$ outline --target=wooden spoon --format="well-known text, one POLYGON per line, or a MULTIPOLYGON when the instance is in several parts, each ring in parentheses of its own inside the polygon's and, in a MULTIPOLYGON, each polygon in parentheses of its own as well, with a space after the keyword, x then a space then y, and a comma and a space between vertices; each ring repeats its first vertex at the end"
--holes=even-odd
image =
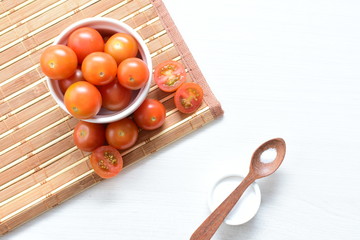
POLYGON ((239 185, 209 216, 198 228, 191 236, 190 240, 207 240, 211 238, 229 213, 238 201, 246 189, 257 179, 265 177, 275 172, 281 164, 283 160, 285 155, 286 149, 285 141, 280 138, 275 138, 264 143, 254 152, 251 160, 250 169, 248 174, 239 185), (270 162, 266 163, 263 162, 261 157, 262 153, 269 149, 276 150, 276 156, 274 160, 270 162))

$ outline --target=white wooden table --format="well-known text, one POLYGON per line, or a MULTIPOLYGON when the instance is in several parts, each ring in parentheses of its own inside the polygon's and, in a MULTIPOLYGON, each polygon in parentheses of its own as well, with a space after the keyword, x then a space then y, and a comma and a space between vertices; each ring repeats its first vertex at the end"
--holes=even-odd
POLYGON ((222 225, 213 239, 218 240, 245 239, 249 240, 278 239, 360 239, 360 13, 360 2, 356 0, 304 0, 300 1, 278 0, 214 0, 182 1, 164 0, 166 5, 206 78, 225 110, 225 116, 123 171, 121 175, 111 180, 106 180, 6 235, 1 239, 50 239, 54 240, 73 239, 175 240, 187 239, 209 213, 207 202, 208 193, 212 183, 222 175, 231 172, 246 173, 252 152, 263 142, 274 137, 283 137, 287 143, 287 153, 284 163, 274 175, 258 181, 262 194, 262 204, 256 217, 246 224, 239 226, 222 225))

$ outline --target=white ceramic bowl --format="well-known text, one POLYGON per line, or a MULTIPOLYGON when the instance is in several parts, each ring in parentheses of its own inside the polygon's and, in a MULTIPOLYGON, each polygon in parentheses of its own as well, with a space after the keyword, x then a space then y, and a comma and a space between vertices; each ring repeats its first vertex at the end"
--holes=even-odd
MULTIPOLYGON (((256 214, 260 206, 261 200, 261 193, 258 184, 255 182, 248 187, 232 210, 225 219, 224 222, 229 225, 238 225, 243 224, 247 222, 253 218, 256 214)), ((209 196, 208 203, 210 210, 213 212, 223 201, 241 182, 245 178, 241 175, 237 174, 229 174, 231 175, 226 175, 216 181, 211 190, 209 196)))
MULTIPOLYGON (((111 35, 118 32, 126 33, 132 35, 137 41, 139 49, 138 57, 142 59, 147 64, 149 71, 149 78, 145 86, 137 91, 133 91, 132 99, 129 105, 125 109, 118 111, 110 111, 102 108, 98 114, 92 118, 82 120, 95 123, 107 123, 116 121, 125 118, 131 114, 139 107, 146 97, 150 87, 152 76, 152 62, 149 50, 143 40, 137 32, 125 23, 111 18, 99 17, 94 17, 81 20, 72 24, 61 32, 59 36, 55 39, 53 44, 61 44, 66 45, 69 35, 75 30, 82 27, 90 27, 96 29, 103 35, 111 35)), ((65 112, 69 113, 64 104, 63 95, 59 87, 59 80, 53 80, 47 77, 47 83, 51 94, 57 103, 65 112)))

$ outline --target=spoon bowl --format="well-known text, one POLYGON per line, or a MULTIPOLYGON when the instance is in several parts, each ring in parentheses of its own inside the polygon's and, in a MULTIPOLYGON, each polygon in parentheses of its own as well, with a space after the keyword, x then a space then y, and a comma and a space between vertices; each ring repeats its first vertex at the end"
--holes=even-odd
POLYGON ((208 217, 198 228, 191 236, 190 240, 207 240, 211 238, 229 213, 238 201, 246 189, 257 179, 265 177, 275 172, 279 167, 283 161, 285 155, 286 149, 285 141, 280 138, 275 138, 264 143, 256 149, 252 156, 249 172, 248 174, 240 184, 235 189, 208 217), (273 161, 263 161, 262 157, 265 152, 271 150, 276 150, 276 155, 274 159, 269 159, 273 161))
POLYGON ((250 166, 250 172, 254 173, 256 175, 256 179, 262 178, 270 175, 278 169, 282 162, 284 158, 286 150, 286 145, 284 140, 280 138, 275 138, 264 143, 256 149, 252 156, 252 158, 250 166), (276 156, 274 160, 273 158, 273 161, 267 163, 262 161, 262 156, 265 152, 270 150, 276 150, 276 156))

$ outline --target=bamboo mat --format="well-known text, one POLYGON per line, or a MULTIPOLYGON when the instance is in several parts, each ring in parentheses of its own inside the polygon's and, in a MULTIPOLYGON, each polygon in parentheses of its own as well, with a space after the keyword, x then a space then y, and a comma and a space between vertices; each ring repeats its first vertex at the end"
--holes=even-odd
POLYGON ((154 131, 141 131, 136 145, 130 149, 122 152, 125 167, 147 156, 213 120, 223 114, 222 108, 212 93, 198 67, 161 0, 75 0, 0 0, 0 6, 0 207, 0 235, 3 235, 25 222, 50 209, 98 182, 102 180, 93 171, 88 160, 89 153, 80 151, 74 144, 72 138, 73 129, 78 121, 62 111, 51 97, 39 64, 39 59, 42 52, 64 28, 81 19, 94 16, 103 16, 118 19, 133 27, 144 39, 150 51, 154 66, 163 61, 172 59, 183 63, 187 69, 189 81, 198 82, 204 89, 204 102, 200 109, 192 115, 183 114, 177 111, 173 102, 173 94, 161 92, 153 82, 148 96, 162 101, 167 109, 167 117, 163 127, 154 131))

